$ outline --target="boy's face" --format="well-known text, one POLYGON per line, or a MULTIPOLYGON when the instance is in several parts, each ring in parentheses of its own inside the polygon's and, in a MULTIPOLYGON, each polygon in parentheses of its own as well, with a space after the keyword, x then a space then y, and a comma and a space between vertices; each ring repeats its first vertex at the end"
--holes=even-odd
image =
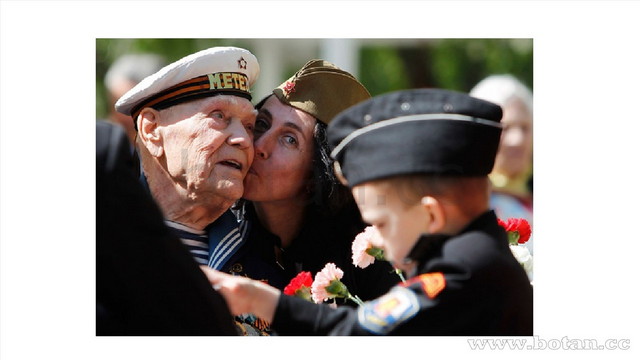
POLYGON ((406 197, 402 197, 387 181, 381 180, 361 184, 353 187, 352 191, 361 213, 364 221, 377 228, 382 238, 381 243, 374 245, 383 249, 386 257, 395 267, 410 272, 411 265, 403 264, 402 260, 407 256, 421 234, 428 232, 428 214, 426 209, 420 201, 413 203, 408 203, 406 197))

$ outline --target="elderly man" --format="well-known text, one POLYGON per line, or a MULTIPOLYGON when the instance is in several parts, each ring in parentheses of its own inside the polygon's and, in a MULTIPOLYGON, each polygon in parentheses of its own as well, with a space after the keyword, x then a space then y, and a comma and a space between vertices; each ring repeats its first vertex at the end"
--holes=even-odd
POLYGON ((140 158, 143 176, 141 178, 160 207, 168 225, 173 228, 201 264, 207 264, 209 248, 206 227, 224 214, 243 193, 243 181, 254 157, 252 141, 256 113, 251 103, 250 88, 259 75, 259 66, 256 57, 247 50, 233 47, 213 47, 185 57, 165 67, 145 79, 119 99, 115 106, 117 111, 132 116, 137 131, 136 146, 140 158))

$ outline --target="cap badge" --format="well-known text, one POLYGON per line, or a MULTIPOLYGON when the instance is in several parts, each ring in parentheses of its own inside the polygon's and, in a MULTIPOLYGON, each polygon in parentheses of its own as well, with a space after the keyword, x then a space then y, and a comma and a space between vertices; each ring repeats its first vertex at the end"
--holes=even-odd
POLYGON ((238 65, 240 69, 246 69, 247 67, 247 62, 242 56, 238 61, 238 65))
POLYGON ((293 82, 288 81, 285 85, 284 88, 284 92, 287 96, 291 93, 295 92, 295 83, 293 82))

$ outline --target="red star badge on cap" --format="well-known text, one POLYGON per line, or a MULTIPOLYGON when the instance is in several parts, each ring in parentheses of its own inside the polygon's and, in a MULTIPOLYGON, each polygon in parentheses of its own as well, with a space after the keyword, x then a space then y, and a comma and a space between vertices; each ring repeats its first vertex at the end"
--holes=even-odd
POLYGON ((291 82, 287 82, 284 87, 284 91, 287 96, 295 91, 295 83, 291 82))
POLYGON ((242 56, 238 61, 238 65, 240 69, 246 69, 247 63, 247 62, 242 56))

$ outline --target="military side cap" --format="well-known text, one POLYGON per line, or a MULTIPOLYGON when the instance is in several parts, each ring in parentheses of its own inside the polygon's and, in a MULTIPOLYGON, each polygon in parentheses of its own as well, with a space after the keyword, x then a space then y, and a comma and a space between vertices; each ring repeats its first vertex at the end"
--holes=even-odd
POLYGON ((371 97, 367 90, 354 76, 331 63, 323 60, 316 59, 308 62, 289 79, 273 90, 273 94, 282 102, 310 114, 327 125, 333 119, 335 115, 351 106, 371 97))
POLYGON ((437 89, 414 89, 380 95, 346 110, 337 115, 328 127, 328 140, 338 175, 351 186, 370 181, 398 175, 419 174, 476 176, 489 174, 493 167, 502 129, 500 122, 502 115, 502 108, 492 103, 471 97, 463 93, 437 89))
POLYGON ((222 94, 235 95, 251 100, 250 88, 259 76, 259 65, 255 56, 247 50, 235 47, 213 47, 187 56, 162 68, 157 72, 145 78, 116 102, 115 107, 117 111, 127 115, 131 115, 135 120, 142 109, 148 107, 160 110, 188 101, 222 94))

